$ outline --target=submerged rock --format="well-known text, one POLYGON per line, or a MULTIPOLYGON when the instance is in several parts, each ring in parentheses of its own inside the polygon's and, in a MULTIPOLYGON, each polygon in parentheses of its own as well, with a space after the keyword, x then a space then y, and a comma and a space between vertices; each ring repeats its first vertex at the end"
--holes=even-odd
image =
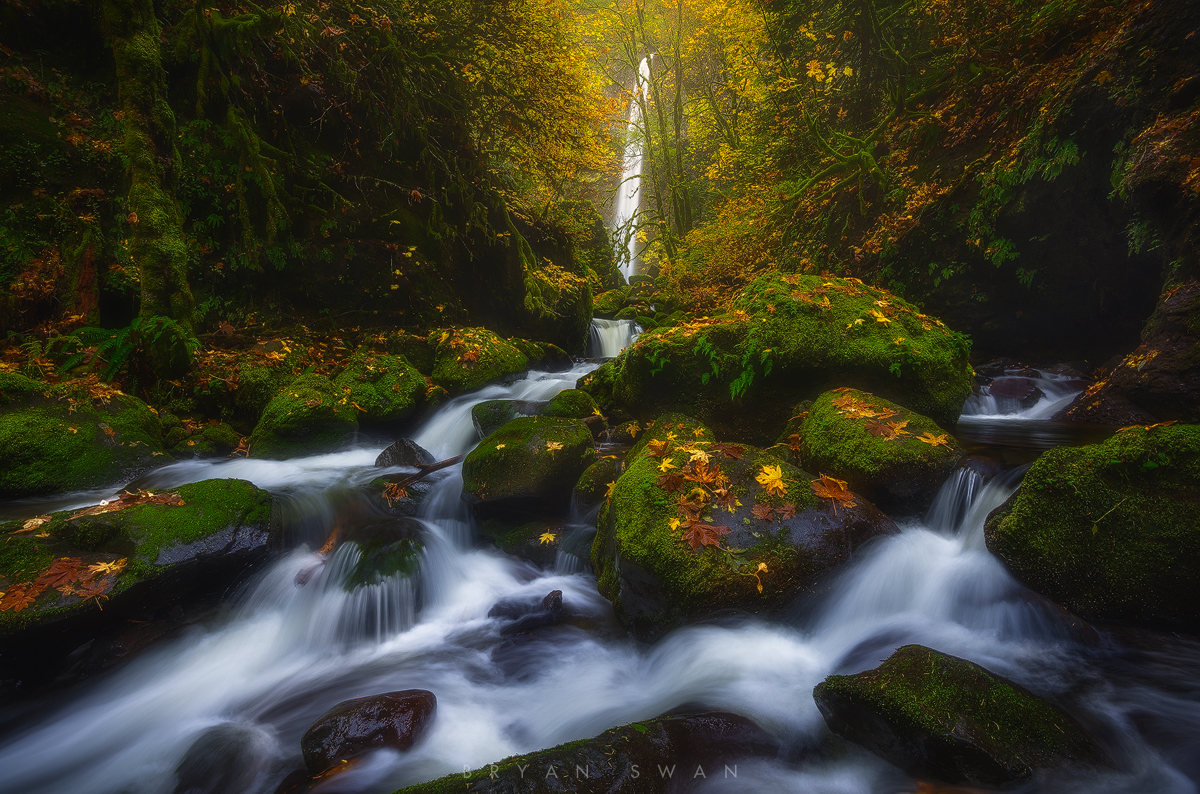
POLYGON ((194 742, 175 769, 176 785, 173 794, 240 794, 250 789, 256 778, 269 765, 269 749, 260 732, 247 726, 230 723, 224 723, 205 730, 194 742))
POLYGON ((160 419, 140 400, 97 383, 90 392, 79 386, 45 384, 14 373, 0 373, 0 484, 0 498, 10 499, 42 494, 97 488, 128 481, 149 468, 171 462, 164 452, 160 419))
POLYGON ((1194 595, 1200 577, 1200 425, 1125 429, 1103 443, 1075 448, 1059 448, 1043 452, 1026 475, 1019 491, 988 517, 985 528, 986 544, 1025 585, 1087 619, 1119 621, 1194 631, 1200 630, 1200 604, 1194 595))
POLYGON ((489 794, 559 794, 563 792, 609 792, 628 791, 640 794, 662 794, 680 790, 681 783, 707 778, 722 778, 727 762, 732 770, 739 759, 776 757, 780 748, 778 742, 749 719, 730 713, 708 712, 675 716, 663 716, 610 729, 593 738, 563 744, 553 748, 508 758, 467 773, 456 773, 440 779, 402 789, 398 794, 432 794, 459 790, 489 794))
POLYGON ((521 417, 511 421, 485 438, 466 457, 463 464, 463 498, 481 514, 547 512, 562 512, 568 505, 572 489, 582 473, 596 459, 591 432, 582 422, 551 417, 521 417))
POLYGON ((353 699, 338 704, 324 714, 306 731, 301 740, 301 748, 305 765, 311 774, 317 775, 347 759, 368 751, 385 748, 403 751, 409 749, 427 730, 436 710, 436 697, 431 691, 412 689, 353 699))
POLYGON ((591 393, 606 411, 612 407, 643 420, 669 410, 686 411, 715 428, 724 437, 741 438, 753 443, 771 443, 787 420, 793 405, 836 386, 853 385, 895 400, 942 423, 952 425, 972 387, 966 340, 895 296, 852 279, 772 274, 761 277, 735 297, 731 313, 642 334, 623 354, 582 379, 578 387, 591 393))
POLYGON ((414 415, 423 404, 427 385, 423 375, 402 356, 391 356, 361 351, 352 357, 333 384, 337 392, 341 393, 359 413, 358 418, 361 424, 389 427, 393 427, 414 415))
POLYGON ((985 785, 1002 785, 1032 778, 1039 770, 1070 764, 1096 765, 1102 763, 1102 753, 1072 717, 1024 688, 973 663, 914 644, 897 649, 880 667, 854 675, 831 675, 814 689, 814 698, 831 731, 861 745, 914 776, 985 785))
POLYGON ((328 378, 314 374, 298 377, 269 403, 249 439, 249 457, 284 459, 333 451, 358 429, 356 411, 349 403, 349 399, 335 388, 328 378))
POLYGON ((427 465, 436 462, 434 456, 411 439, 401 438, 386 448, 377 458, 374 464, 377 467, 415 467, 419 465, 427 465))
POLYGON ((436 350, 432 378, 435 384, 444 388, 452 395, 479 388, 498 378, 519 373, 527 369, 530 359, 513 344, 482 328, 466 328, 462 329, 449 329, 431 334, 430 339, 436 350))
POLYGON ((931 420, 892 402, 858 390, 845 389, 823 393, 812 403, 795 439, 782 439, 797 446, 803 469, 846 480, 851 490, 861 494, 889 513, 910 515, 923 513, 929 506, 942 484, 961 460, 963 453, 957 441, 931 420))
POLYGON ((859 546, 874 537, 897 532, 894 523, 864 499, 842 492, 843 502, 817 497, 812 477, 786 462, 780 451, 711 443, 712 435, 703 425, 661 417, 628 456, 628 467, 601 508, 591 556, 600 593, 612 602, 617 616, 639 639, 650 640, 692 620, 723 609, 762 611, 781 605, 813 582, 818 575, 848 561, 859 546))
POLYGON ((349 590, 368 585, 377 584, 393 576, 412 576, 418 571, 424 546, 424 524, 406 517, 358 525, 350 530, 341 538, 342 542, 354 544, 362 555, 344 580, 344 587, 349 590))
POLYGON ((489 541, 505 553, 526 560, 543 567, 554 565, 565 528, 561 521, 549 521, 540 519, 507 521, 494 518, 489 518, 477 522, 476 528, 482 540, 489 541))
POLYGON ((271 494, 243 480, 206 480, 170 490, 165 504, 152 502, 130 506, 114 512, 86 515, 63 511, 26 522, 7 522, 0 527, 7 540, 0 550, 0 660, 17 663, 30 654, 66 651, 95 636, 106 626, 202 589, 220 588, 267 556, 273 535, 271 494))

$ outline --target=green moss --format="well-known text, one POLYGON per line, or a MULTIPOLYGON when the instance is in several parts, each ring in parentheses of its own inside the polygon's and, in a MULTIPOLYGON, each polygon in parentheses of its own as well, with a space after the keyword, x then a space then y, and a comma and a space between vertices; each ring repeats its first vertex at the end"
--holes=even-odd
POLYGON ((237 372, 237 390, 234 399, 235 410, 240 419, 255 423, 260 419, 270 401, 295 379, 291 369, 285 362, 273 367, 258 364, 246 363, 239 365, 237 372))
POLYGON ((398 575, 411 576, 417 572, 424 547, 419 541, 411 538, 402 538, 398 540, 385 537, 380 537, 357 544, 362 555, 346 580, 346 588, 351 590, 362 586, 376 584, 389 577, 398 575))
POLYGON ((517 400, 488 400, 480 403, 472 407, 472 418, 476 427, 483 436, 487 436, 511 420, 521 415, 517 408, 517 400))
POLYGON ((334 388, 349 400, 359 412, 360 422, 391 425, 412 417, 422 404, 427 386, 423 376, 402 356, 377 355, 360 352, 350 359, 342 373, 334 381, 334 388))
POLYGON ((565 503, 580 474, 594 461, 596 456, 590 430, 581 422, 551 417, 520 417, 509 422, 482 440, 478 446, 468 454, 463 464, 463 489, 465 497, 478 502, 526 499, 556 499, 565 503))
POLYGON ((657 442, 668 441, 674 444, 710 441, 715 441, 716 437, 710 428, 692 417, 679 413, 666 413, 647 423, 642 432, 638 433, 634 444, 628 453, 626 459, 627 465, 631 465, 643 456, 649 442, 653 440, 657 442))
POLYGON ((542 410, 542 415, 549 416, 580 419, 599 414, 599 410, 593 398, 585 392, 575 389, 567 389, 556 394, 542 410))
POLYGON ((1200 606, 1194 597, 1195 582, 1200 580, 1200 427, 1190 425, 1124 430, 1102 444, 1051 450, 1042 454, 1027 474, 1018 493, 988 518, 985 531, 988 548, 1000 557, 1018 577, 1030 587, 1084 617, 1196 629, 1200 628, 1200 606))
POLYGON ((580 477, 575 486, 573 492, 576 503, 581 507, 594 506, 606 497, 609 486, 617 480, 624 470, 625 462, 611 456, 601 459, 590 465, 580 477))
POLYGON ((96 402, 84 393, 75 394, 65 387, 52 387, 9 373, 0 384, 6 405, 0 409, 0 447, 6 451, 0 465, 0 497, 9 498, 107 486, 130 478, 169 459, 163 454, 161 425, 157 416, 139 399, 119 393, 96 402))
POLYGON ((384 347, 388 353, 395 355, 402 356, 421 373, 427 375, 432 374, 434 365, 434 347, 430 345, 429 339, 424 336, 415 335, 401 330, 389 335, 384 343, 384 347))
POLYGON ((614 318, 622 309, 629 292, 629 287, 622 287, 603 292, 595 297, 593 305, 594 316, 604 318, 614 318))
POLYGON ((270 402, 249 440, 251 457, 283 458, 294 457, 330 451, 335 448, 357 429, 356 413, 347 396, 338 391, 328 379, 320 375, 308 374, 296 379, 270 402))
POLYGON ((529 359, 513 344, 484 329, 478 328, 450 329, 432 334, 431 339, 436 348, 435 360, 432 378, 436 384, 455 394, 479 388, 496 379, 522 372, 528 367, 529 359))

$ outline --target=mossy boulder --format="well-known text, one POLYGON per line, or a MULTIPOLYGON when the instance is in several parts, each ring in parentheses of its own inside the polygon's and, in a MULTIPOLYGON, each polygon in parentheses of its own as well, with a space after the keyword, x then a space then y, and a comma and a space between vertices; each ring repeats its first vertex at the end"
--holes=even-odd
POLYGON ((581 419, 598 414, 599 410, 595 400, 587 393, 577 389, 566 389, 555 395, 541 411, 542 415, 555 417, 581 419))
POLYGON ((171 454, 179 459, 222 457, 228 456, 238 448, 242 437, 234 428, 223 422, 214 420, 191 432, 181 425, 173 428, 166 433, 165 440, 171 445, 171 454))
POLYGON ((589 391, 607 412, 610 405, 643 420, 670 410, 688 411, 712 426, 722 435, 768 445, 775 439, 796 403, 838 386, 855 386, 894 400, 941 423, 953 425, 972 387, 966 340, 896 296, 853 279, 773 274, 761 277, 737 295, 728 313, 643 333, 633 345, 580 382, 579 388, 589 391))
POLYGON ((352 590, 365 586, 378 584, 391 577, 412 577, 418 572, 424 547, 424 526, 413 518, 403 517, 383 521, 371 522, 354 527, 345 534, 343 543, 352 544, 357 555, 357 559, 344 581, 345 589, 352 590))
POLYGON ((282 459, 333 451, 358 429, 355 408, 349 404, 349 398, 338 390, 327 377, 309 373, 296 379, 270 402, 249 439, 250 457, 282 459))
POLYGON ((508 521, 492 518, 478 522, 476 527, 481 538, 489 541, 504 553, 527 560, 541 566, 552 566, 556 560, 564 529, 563 521, 541 519, 508 521), (544 536, 548 534, 554 536, 552 540, 544 536))
POLYGON ((0 649, 5 663, 18 664, 36 654, 69 651, 108 625, 157 608, 198 589, 219 589, 267 555, 273 538, 271 494, 243 480, 219 479, 184 485, 165 493, 177 494, 183 505, 147 503, 95 515, 77 515, 78 511, 58 511, 27 532, 25 522, 17 521, 0 525, 7 542, 0 546, 0 589, 6 593, 0 604, 0 649), (112 573, 83 576, 99 589, 86 598, 85 583, 46 575, 52 565, 72 567, 79 571, 106 564, 112 566, 112 573), (34 595, 33 600, 19 609, 14 607, 20 594, 34 595))
POLYGON ((625 462, 613 456, 607 456, 596 461, 585 470, 575 485, 573 492, 573 499, 579 510, 588 510, 594 508, 607 497, 609 487, 623 474, 625 462))
POLYGON ((973 663, 916 644, 899 648, 880 667, 854 675, 831 675, 814 689, 814 698, 831 731, 867 748, 915 777, 985 785, 1001 785, 1027 780, 1042 770, 1064 765, 1095 765, 1103 762, 1099 749, 1071 716, 1028 690, 973 663))
POLYGON ((483 794, 560 794, 564 792, 595 792, 634 791, 640 794, 664 794, 680 790, 680 779, 720 778, 727 762, 732 770, 738 759, 775 757, 779 750, 779 742, 746 717, 724 712, 707 712, 674 716, 668 715, 612 728, 593 738, 569 742, 550 749, 514 756, 470 772, 457 772, 439 779, 405 788, 395 794, 444 794, 467 791, 483 794), (681 778, 658 773, 665 766, 678 771, 681 778))
POLYGON ((662 418, 645 435, 662 434, 632 451, 611 495, 601 506, 591 557, 600 593, 612 602, 617 616, 639 639, 650 641, 690 621, 726 608, 762 613, 788 602, 814 582, 817 576, 848 561, 862 544, 877 536, 897 532, 894 523, 860 496, 850 506, 817 497, 809 476, 785 461, 782 451, 712 443, 712 433, 705 427, 662 418), (717 545, 692 545, 687 539, 689 505, 705 525, 728 530, 710 537, 717 545), (769 491, 759 478, 769 481, 776 480, 769 491))
POLYGON ((426 336, 412 334, 405 331, 399 330, 387 336, 383 344, 384 349, 389 353, 396 356, 402 356, 414 367, 425 376, 433 373, 435 347, 430 344, 430 339, 426 336))
POLYGON ((549 371, 558 371, 570 368, 572 361, 570 355, 560 347, 552 343, 515 338, 506 340, 528 358, 528 368, 549 371))
POLYGON ((825 474, 846 481, 852 491, 860 493, 890 514, 920 514, 929 507, 942 484, 962 459, 963 452, 957 441, 932 420, 885 399, 855 389, 845 389, 823 393, 811 404, 797 434, 799 439, 785 438, 785 442, 798 445, 802 467, 807 471, 825 474))
POLYGON ((379 355, 361 351, 352 357, 332 384, 345 397, 358 412, 358 419, 361 424, 392 428, 413 417, 423 404, 427 385, 423 375, 403 356, 379 355))
POLYGON ((448 329, 431 334, 430 339, 436 350, 432 379, 435 384, 454 394, 479 388, 497 379, 522 372, 529 367, 529 358, 513 344, 482 328, 466 328, 462 329, 448 329))
POLYGON ((1200 425, 1125 429, 1101 444, 1045 451, 1027 473, 1019 491, 988 517, 985 527, 986 544, 1024 584, 1085 618, 1200 631, 1200 604, 1194 596, 1200 577, 1200 425))
POLYGON ((596 458, 591 432, 581 421, 539 416, 514 419, 486 437, 466 457, 463 464, 463 498, 480 514, 562 511, 567 507, 572 489, 580 476, 596 458))
POLYGON ((616 314, 624 307, 625 301, 629 293, 628 286, 609 290, 598 295, 594 298, 593 307, 594 316, 606 319, 614 319, 616 314))
POLYGON ((478 432, 483 436, 487 436, 508 422, 525 414, 519 408, 521 401, 503 399, 505 400, 490 400, 479 403, 472 407, 471 413, 473 422, 478 432))
POLYGON ((90 388, 45 384, 14 373, 0 373, 0 447, 4 452, 0 465, 0 498, 7 499, 108 486, 128 481, 148 469, 171 461, 164 451, 160 419, 139 399, 99 385, 90 388))

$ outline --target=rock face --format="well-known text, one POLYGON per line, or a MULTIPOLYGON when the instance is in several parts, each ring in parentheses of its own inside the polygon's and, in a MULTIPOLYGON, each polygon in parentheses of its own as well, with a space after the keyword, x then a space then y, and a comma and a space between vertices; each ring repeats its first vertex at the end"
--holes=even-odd
POLYGON ((671 410, 688 412, 715 428, 723 436, 764 444, 773 442, 796 403, 838 386, 851 385, 897 401, 944 424, 953 424, 972 388, 966 340, 893 295, 850 279, 774 274, 761 277, 737 296, 728 314, 642 334, 630 348, 580 381, 579 387, 593 395, 605 411, 612 407, 643 420, 671 410))
POLYGON ((1029 470, 1019 491, 988 517, 985 528, 986 544, 1026 585, 1083 617, 1197 631, 1200 627, 1200 606, 1193 594, 1200 577, 1200 428, 1191 424, 1162 427, 1126 429, 1102 444, 1045 451, 1029 470))
POLYGON ((140 400, 97 384, 93 392, 41 383, 13 373, 0 373, 0 477, 0 498, 9 499, 42 494, 102 487, 129 480, 150 468, 170 462, 163 449, 162 430, 158 417, 140 400))
POLYGON ((328 378, 314 374, 298 377, 269 403, 249 439, 250 457, 283 459, 333 451, 358 429, 356 411, 347 397, 334 387, 328 378))
POLYGON ((627 458, 627 468, 602 506, 591 556, 600 593, 612 602, 617 616, 639 639, 652 640, 689 621, 722 609, 765 611, 794 596, 817 575, 849 560, 856 548, 871 538, 897 531, 893 522, 860 496, 841 503, 817 497, 812 477, 785 462, 786 451, 760 450, 747 446, 714 444, 709 429, 671 414, 659 418, 627 458), (697 543, 705 534, 684 539, 694 523, 710 527, 712 544, 697 543))
POLYGON ((378 467, 386 467, 427 465, 435 462, 434 456, 415 442, 407 438, 401 438, 385 449, 377 458, 374 465, 378 467))
POLYGON ((436 696, 431 692, 416 689, 392 692, 345 701, 335 706, 319 718, 302 736, 301 747, 305 765, 311 774, 316 775, 348 758, 375 749, 390 748, 402 751, 410 748, 425 732, 436 711, 436 696))
POLYGON ((1138 423, 1152 423, 1170 420, 1200 423, 1200 282, 1190 281, 1165 291, 1142 333, 1142 344, 1122 360, 1107 377, 1096 382, 1067 407, 1054 417, 1059 420, 1120 426, 1138 423))
POLYGON ((933 421, 889 401, 861 391, 850 389, 823 393, 813 402, 799 429, 798 438, 782 440, 798 447, 802 466, 807 471, 823 473, 846 481, 851 490, 860 493, 890 514, 922 514, 929 506, 941 485, 961 460, 963 453, 957 442, 933 421))
POLYGON ((485 438, 465 459, 463 465, 463 498, 481 514, 565 511, 573 487, 581 474, 596 458, 591 432, 582 422, 550 417, 521 417, 511 421, 485 438))
POLYGON ((780 748, 777 741, 750 720, 731 713, 710 712, 676 716, 664 716, 611 729, 593 738, 567 743, 551 749, 511 757, 469 773, 458 773, 403 789, 403 794, 431 794, 462 790, 484 794, 560 794, 564 792, 636 792, 640 794, 664 794, 680 790, 681 782, 701 779, 698 766, 707 778, 722 777, 726 761, 732 766, 736 759, 776 757, 780 748), (661 767, 672 768, 672 775, 658 772, 661 767))
POLYGON ((461 329, 449 329, 431 334, 430 339, 435 348, 435 355, 432 379, 435 384, 444 388, 452 395, 479 388, 498 378, 519 373, 527 369, 530 359, 513 344, 482 328, 461 329))
POLYGON ((971 662, 917 645, 902 646, 878 668, 849 676, 831 675, 813 690, 816 702, 831 731, 872 751, 914 776, 982 785, 1002 785, 1032 778, 1039 770, 1067 764, 1102 764, 1102 754, 1071 716, 1022 687, 971 662))
POLYGON ((403 357, 360 352, 351 358, 342 372, 334 381, 336 391, 349 398, 350 403, 359 411, 358 419, 361 424, 388 427, 393 427, 413 416, 423 404, 427 385, 422 374, 403 357))
POLYGON ((198 588, 223 586, 268 555, 273 532, 271 495, 244 480, 205 480, 165 492, 177 495, 182 504, 143 503, 107 513, 79 516, 75 510, 53 513, 35 525, 17 521, 0 525, 0 530, 8 540, 0 550, 0 589, 5 593, 0 602, 0 660, 17 663, 25 650, 38 649, 43 642, 47 652, 70 649, 96 635, 105 626, 186 595, 198 588))

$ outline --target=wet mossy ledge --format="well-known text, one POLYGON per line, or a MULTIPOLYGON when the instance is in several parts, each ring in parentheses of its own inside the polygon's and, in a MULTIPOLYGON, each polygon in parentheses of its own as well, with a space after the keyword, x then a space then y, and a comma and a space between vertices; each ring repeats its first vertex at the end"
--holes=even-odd
POLYGON ((621 355, 580 380, 579 387, 593 395, 603 410, 614 409, 644 421, 666 411, 686 411, 712 426, 721 436, 769 445, 789 418, 792 405, 838 386, 855 386, 894 400, 945 425, 953 425, 971 388, 968 340, 891 293, 852 279, 766 274, 742 291, 726 313, 644 333, 621 355))
POLYGON ((984 529, 987 545, 1025 585, 1085 618, 1196 632, 1200 631, 1200 604, 1194 595, 1200 578, 1200 425, 1125 428, 1104 443, 1075 448, 1060 448, 1044 452, 1030 468, 1018 492, 989 516, 984 529))
POLYGON ((50 385, 15 373, 0 372, 0 449, 4 450, 0 466, 0 498, 8 499, 115 485, 172 460, 164 453, 161 421, 143 401, 99 383, 50 385))
POLYGON ((242 479, 207 480, 160 492, 175 503, 144 503, 105 513, 81 516, 77 510, 59 511, 36 519, 0 524, 6 543, 0 545, 0 591, 4 592, 0 617, 0 658, 7 665, 27 651, 69 650, 113 622, 160 607, 199 588, 221 587, 266 556, 275 539, 271 494, 242 479), (72 572, 54 574, 60 567, 72 572))
POLYGON ((860 496, 840 503, 818 497, 812 477, 786 462, 787 448, 758 449, 742 444, 717 444, 711 429, 684 415, 668 414, 658 418, 629 453, 625 469, 599 507, 598 531, 590 554, 599 592, 612 602, 618 619, 640 639, 649 642, 680 626, 711 613, 729 609, 760 612, 776 608, 796 596, 820 574, 849 560, 857 548, 872 538, 898 531, 892 521, 860 496), (710 528, 709 543, 688 541, 689 518, 710 528))
POLYGON ((1024 688, 973 663, 916 644, 898 648, 880 667, 853 675, 831 675, 814 689, 814 700, 832 731, 853 742, 860 744, 915 777, 981 785, 1003 785, 1029 780, 1042 771, 1069 765, 1097 766, 1103 763, 1103 753, 1070 715, 1024 688))
POLYGON ((808 408, 795 436, 788 434, 780 440, 796 448, 803 468, 807 471, 826 474, 847 481, 851 490, 862 494, 890 514, 914 515, 925 512, 946 479, 962 459, 963 453, 957 441, 934 421, 888 400, 854 389, 840 389, 820 394, 808 408))

